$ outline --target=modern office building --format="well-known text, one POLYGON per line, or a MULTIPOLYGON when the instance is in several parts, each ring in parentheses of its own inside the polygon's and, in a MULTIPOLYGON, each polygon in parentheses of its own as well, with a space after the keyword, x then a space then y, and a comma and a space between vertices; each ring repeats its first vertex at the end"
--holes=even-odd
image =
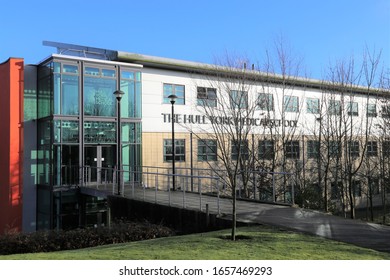
MULTIPOLYGON (((179 173, 210 168, 210 163, 218 167, 220 149, 214 137, 214 125, 231 125, 238 119, 225 113, 232 109, 245 109, 247 115, 239 117, 246 127, 250 127, 250 135, 239 152, 230 142, 231 159, 242 153, 254 159, 253 168, 268 174, 287 172, 294 175, 288 184, 295 186, 295 195, 285 186, 278 186, 284 190, 283 197, 308 194, 317 185, 318 199, 325 195, 331 201, 340 201, 348 209, 348 199, 343 199, 347 189, 338 188, 349 178, 337 174, 337 170, 350 169, 349 183, 353 181, 355 205, 365 205, 369 197, 377 206, 384 202, 386 192, 388 167, 381 158, 389 158, 389 144, 384 131, 387 104, 382 102, 389 92, 365 87, 263 73, 244 67, 234 70, 219 66, 60 43, 44 42, 45 45, 57 48, 57 52, 35 65, 26 65, 23 59, 11 58, 0 65, 0 125, 3 137, 0 158, 1 171, 0 184, 0 233, 6 230, 27 231, 55 228, 69 228, 105 221, 98 213, 105 212, 105 200, 95 196, 79 196, 77 186, 115 181, 115 170, 120 155, 124 181, 138 181, 146 187, 148 183, 140 172, 150 167, 172 168, 172 106, 170 96, 175 94, 175 163, 179 173), (118 142, 118 103, 120 106, 121 138, 118 142), (119 91, 124 93, 119 103, 113 93, 119 91), (226 95, 229 104, 227 111, 221 107, 226 95), (341 160, 327 161, 323 158, 335 158, 341 160), (326 162, 328 169, 320 169, 326 162)), ((257 200, 264 196, 270 183, 268 178, 258 190, 257 200)), ((256 199, 256 191, 247 195, 256 199)))

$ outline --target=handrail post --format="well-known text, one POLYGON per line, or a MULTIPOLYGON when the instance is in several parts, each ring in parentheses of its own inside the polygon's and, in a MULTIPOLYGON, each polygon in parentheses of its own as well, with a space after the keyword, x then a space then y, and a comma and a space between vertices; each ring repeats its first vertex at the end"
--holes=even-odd
POLYGON ((217 180, 217 211, 219 217, 220 214, 220 193, 219 184, 219 180, 217 180))
POLYGON ((272 183, 273 193, 273 197, 272 201, 275 203, 276 202, 275 191, 275 175, 276 174, 272 173, 272 183))
POLYGON ((123 169, 121 174, 121 170, 119 174, 121 177, 121 186, 122 196, 125 197, 124 188, 125 188, 124 179, 124 172, 123 169))
POLYGON ((184 178, 184 177, 182 178, 183 184, 182 182, 183 188, 183 208, 186 208, 186 195, 185 197, 186 189, 186 183, 185 185, 184 181, 186 178, 188 182, 188 177, 184 178))
POLYGON ((198 187, 200 204, 200 211, 202 211, 202 200, 201 185, 201 181, 199 177, 198 180, 198 187))
POLYGON ((170 184, 170 176, 168 176, 168 196, 169 206, 171 206, 171 199, 170 184))
POLYGON ((132 198, 135 198, 135 182, 136 170, 132 170, 131 167, 129 167, 130 173, 129 175, 133 178, 131 179, 132 185, 132 198), (132 177, 131 175, 132 173, 132 177))
POLYGON ((158 183, 158 173, 155 178, 155 182, 156 180, 155 185, 155 203, 157 203, 157 197, 158 183))

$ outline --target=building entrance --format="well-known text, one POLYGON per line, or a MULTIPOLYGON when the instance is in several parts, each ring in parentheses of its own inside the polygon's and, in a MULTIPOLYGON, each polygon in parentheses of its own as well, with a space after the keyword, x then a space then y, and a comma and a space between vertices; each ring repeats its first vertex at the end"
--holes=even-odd
POLYGON ((115 166, 116 162, 116 145, 89 145, 85 147, 84 159, 85 173, 85 182, 88 184, 101 184, 108 183, 113 181, 113 170, 115 166))

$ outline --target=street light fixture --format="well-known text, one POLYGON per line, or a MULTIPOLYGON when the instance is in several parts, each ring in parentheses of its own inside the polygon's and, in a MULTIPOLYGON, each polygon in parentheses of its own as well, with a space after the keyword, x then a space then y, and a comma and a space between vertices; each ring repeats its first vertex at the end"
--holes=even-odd
POLYGON ((172 180, 172 190, 175 191, 175 168, 175 136, 174 125, 175 121, 174 112, 174 105, 177 98, 178 97, 174 94, 172 94, 167 97, 170 99, 171 107, 171 115, 172 133, 172 180))
POLYGON ((120 187, 121 187, 121 137, 121 109, 120 102, 122 98, 122 97, 125 93, 121 90, 117 90, 113 93, 117 100, 117 165, 117 195, 121 195, 120 187))

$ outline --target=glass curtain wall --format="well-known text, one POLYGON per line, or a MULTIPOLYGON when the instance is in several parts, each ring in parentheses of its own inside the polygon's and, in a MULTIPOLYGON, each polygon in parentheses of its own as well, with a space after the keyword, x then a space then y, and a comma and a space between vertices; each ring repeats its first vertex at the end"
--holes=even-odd
MULTIPOLYGON (((49 218, 48 213, 61 211, 61 206, 55 206, 53 192, 57 187, 78 185, 83 178, 80 167, 86 163, 86 156, 90 154, 100 155, 101 159, 93 160, 101 163, 101 168, 113 168, 116 163, 116 125, 117 121, 116 100, 113 92, 118 89, 122 90, 125 94, 121 101, 122 135, 122 162, 125 170, 134 171, 136 167, 141 165, 141 107, 141 73, 132 69, 113 64, 95 63, 79 60, 55 59, 39 66, 38 71, 38 98, 37 102, 38 134, 37 168, 39 173, 38 184, 39 201, 38 208, 38 228, 46 228, 56 226, 52 219, 60 213, 55 213, 49 218)), ((132 180, 131 176, 127 173, 125 180, 132 180)))

